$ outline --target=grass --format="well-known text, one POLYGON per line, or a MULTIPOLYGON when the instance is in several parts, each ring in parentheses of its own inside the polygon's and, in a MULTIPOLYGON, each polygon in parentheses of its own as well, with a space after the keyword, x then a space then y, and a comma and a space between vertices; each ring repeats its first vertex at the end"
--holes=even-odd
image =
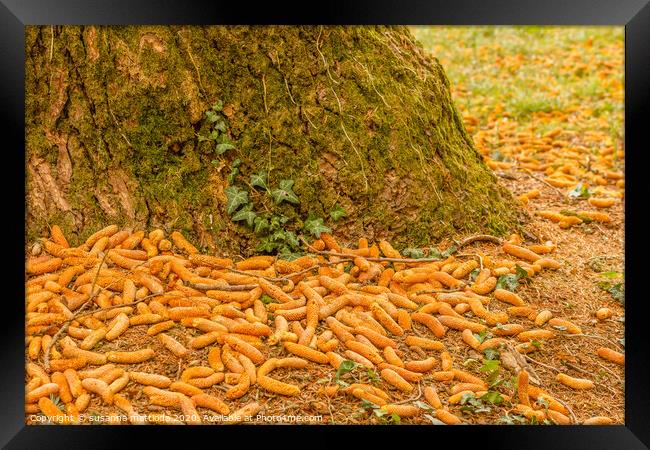
POLYGON ((622 128, 623 114, 623 27, 494 26, 486 27, 434 27, 411 27, 411 31, 424 47, 439 59, 450 80, 455 103, 464 114, 477 117, 485 124, 487 113, 497 108, 518 121, 519 128, 528 130, 536 112, 563 111, 578 106, 579 123, 582 128, 607 129, 610 124, 617 124, 617 130, 622 128))

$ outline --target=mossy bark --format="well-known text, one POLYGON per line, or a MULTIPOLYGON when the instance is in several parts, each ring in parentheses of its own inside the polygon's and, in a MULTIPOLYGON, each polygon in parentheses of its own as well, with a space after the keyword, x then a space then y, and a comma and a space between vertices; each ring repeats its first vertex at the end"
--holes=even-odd
MULTIPOLYGON (((26 115, 27 237, 47 234, 47 224, 58 223, 74 242, 110 222, 133 227, 159 227, 184 230, 200 247, 245 253, 256 240, 245 227, 232 223, 225 210, 229 165, 236 158, 243 160, 236 183, 245 186, 250 174, 266 169, 271 184, 286 178, 293 179, 300 204, 274 207, 300 224, 310 213, 324 218, 337 202, 349 213, 345 219, 328 225, 345 238, 388 238, 400 245, 425 246, 450 235, 481 231, 502 234, 516 226, 521 216, 508 192, 500 186, 475 149, 452 102, 447 77, 437 60, 427 55, 405 27, 196 27, 162 26, 114 27, 26 27, 26 115), (237 149, 218 157, 211 142, 199 142, 198 135, 209 129, 204 112, 219 100, 224 102, 229 134, 237 149)), ((262 203, 261 194, 252 192, 253 200, 262 203)))

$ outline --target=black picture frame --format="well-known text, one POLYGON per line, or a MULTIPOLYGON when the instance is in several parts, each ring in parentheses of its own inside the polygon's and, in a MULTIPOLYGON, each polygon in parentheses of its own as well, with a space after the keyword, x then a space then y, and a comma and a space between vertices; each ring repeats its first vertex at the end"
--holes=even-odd
POLYGON ((137 438, 154 438, 157 443, 179 441, 193 446, 202 440, 224 446, 229 438, 248 448, 252 440, 273 443, 290 436, 294 445, 309 445, 321 442, 328 445, 352 444, 351 437, 381 441, 396 438, 407 446, 429 444, 433 446, 449 439, 455 447, 494 448, 518 448, 625 449, 648 448, 650 442, 649 409, 650 355, 646 338, 648 316, 645 312, 644 269, 642 206, 647 199, 647 181, 643 179, 644 157, 650 151, 646 130, 650 96, 650 5, 647 0, 606 1, 592 0, 521 0, 389 1, 323 2, 308 10, 270 2, 253 6, 239 2, 208 1, 172 2, 168 0, 116 1, 82 0, 0 0, 0 59, 2 66, 0 89, 0 108, 4 154, 9 157, 8 170, 3 178, 5 184, 5 222, 10 224, 10 234, 4 234, 2 241, 12 251, 4 257, 11 289, 1 301, 4 315, 0 328, 2 343, 0 374, 0 444, 5 448, 130 448, 137 438), (16 180, 24 180, 24 130, 24 26, 50 24, 351 24, 474 25, 625 25, 625 118, 626 172, 625 223, 627 274, 625 426, 562 426, 356 427, 332 426, 326 427, 263 426, 247 427, 115 427, 25 426, 24 419, 24 282, 24 231, 20 217, 24 214, 25 202, 16 180))

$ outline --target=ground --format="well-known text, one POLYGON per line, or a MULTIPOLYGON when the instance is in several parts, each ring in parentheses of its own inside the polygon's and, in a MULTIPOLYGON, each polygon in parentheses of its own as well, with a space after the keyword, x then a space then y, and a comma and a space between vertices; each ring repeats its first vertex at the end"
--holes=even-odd
MULTIPOLYGON (((450 81, 453 97, 477 146, 501 181, 516 197, 538 190, 540 194, 521 199, 531 218, 521 235, 524 246, 552 241, 556 248, 549 256, 561 264, 559 270, 543 270, 526 283, 522 282, 515 292, 537 311, 545 310, 580 327, 582 332, 573 335, 548 325, 539 328, 555 331, 557 337, 543 341, 537 350, 526 355, 525 369, 539 378, 539 386, 569 407, 571 422, 578 423, 595 416, 606 416, 618 425, 624 423, 624 368, 596 355, 597 348, 604 347, 624 353, 624 299, 620 289, 624 272, 623 149, 623 28, 491 27, 432 27, 411 29, 419 41, 440 59, 450 81), (576 390, 555 381, 558 372, 595 381, 594 389, 576 390), (598 320, 594 313, 605 306, 614 312, 610 319, 598 320), (563 224, 539 216, 540 210, 557 212, 563 224), (586 216, 592 211, 605 212, 612 221, 604 222, 586 216), (613 206, 602 208, 593 207, 594 199, 614 199, 613 206)), ((272 377, 301 386, 300 395, 290 398, 274 395, 256 386, 240 399, 228 402, 232 411, 255 400, 264 406, 264 415, 321 416, 319 423, 356 424, 392 423, 439 423, 429 408, 414 418, 383 415, 374 407, 340 391, 332 397, 323 394, 322 387, 335 385, 336 371, 328 365, 310 364, 308 370, 276 369, 272 377)), ((401 393, 380 380, 376 385, 390 394, 391 402, 425 406, 422 388, 434 385, 444 404, 466 424, 531 423, 506 402, 495 406, 486 402, 447 405, 450 389, 458 382, 434 382, 427 374, 411 394, 401 393)), ((189 366, 206 364, 208 348, 192 352, 191 357, 180 363, 154 338, 145 333, 148 326, 136 326, 111 343, 103 341, 93 351, 152 347, 158 356, 152 361, 127 366, 129 371, 151 371, 175 379, 189 366)), ((449 330, 442 340, 453 358, 453 365, 486 380, 493 365, 488 361, 496 355, 478 353, 463 342, 459 331, 449 330)), ((131 383, 121 392, 141 415, 160 410, 176 415, 179 411, 151 405, 138 384, 131 383)), ((515 372, 508 367, 502 350, 494 376, 503 381, 491 390, 517 399, 515 372)), ((483 241, 462 247, 455 256, 462 261, 479 254, 497 259, 506 258, 500 245, 483 241)), ((120 411, 94 395, 86 414, 106 415, 120 411)), ((358 367, 340 380, 373 384, 372 374, 358 367)), ((184 342, 199 331, 177 325, 166 333, 184 342)), ((424 356, 404 345, 403 339, 392 336, 398 342, 406 360, 420 359, 424 356)), ((266 348, 265 356, 291 356, 281 345, 266 348)), ((222 383, 203 390, 222 398, 229 387, 222 383)), ((537 328, 528 318, 511 316, 508 323, 520 323, 526 328, 537 328)), ((413 334, 434 338, 430 331, 421 324, 413 323, 413 334)), ((493 312, 504 311, 508 305, 492 300, 487 308, 493 312)), ((441 250, 455 243, 451 238, 431 244, 441 250)), ((426 351, 426 355, 440 360, 439 351, 426 351)), ((316 334, 326 329, 322 321, 316 334)), ((466 236, 453 236, 457 242, 466 236)))

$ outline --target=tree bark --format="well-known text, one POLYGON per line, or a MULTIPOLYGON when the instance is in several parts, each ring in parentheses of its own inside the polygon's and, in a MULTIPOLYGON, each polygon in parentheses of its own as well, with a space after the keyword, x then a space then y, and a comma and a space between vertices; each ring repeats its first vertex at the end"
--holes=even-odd
POLYGON ((247 189, 256 209, 286 215, 297 229, 309 215, 321 217, 343 238, 388 238, 400 245, 428 245, 450 234, 477 232, 504 234, 523 218, 508 192, 498 185, 492 172, 484 165, 453 104, 444 71, 436 59, 427 55, 405 27, 306 27, 140 26, 136 27, 32 26, 26 28, 26 114, 27 238, 46 235, 48 224, 59 223, 72 241, 84 239, 95 230, 110 223, 137 228, 181 229, 201 247, 239 253, 252 249, 258 238, 240 223, 234 223, 225 210, 225 189, 232 183, 247 189), (276 205, 248 184, 251 174, 267 170, 271 186, 290 178, 301 203, 276 205), (235 149, 218 155, 213 142, 198 139, 208 134, 211 126, 204 113, 220 100, 224 106, 222 113, 235 149), (338 203, 346 210, 348 216, 336 223, 328 219, 328 213, 338 203), (240 159, 239 174, 228 180, 235 159, 240 159))

